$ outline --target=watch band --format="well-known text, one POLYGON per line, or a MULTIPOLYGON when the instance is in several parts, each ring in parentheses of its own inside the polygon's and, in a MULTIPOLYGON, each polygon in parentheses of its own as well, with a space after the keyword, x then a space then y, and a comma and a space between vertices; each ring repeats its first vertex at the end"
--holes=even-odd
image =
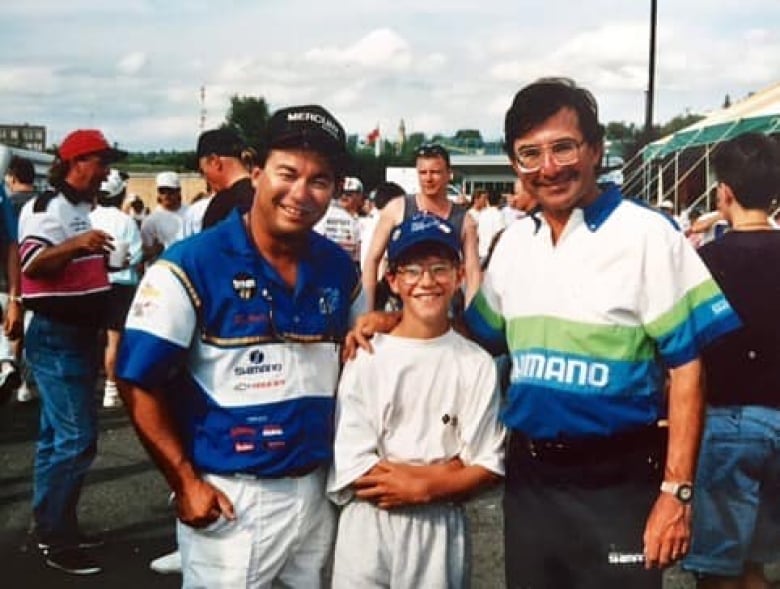
POLYGON ((660 487, 661 492, 663 492, 671 494, 681 502, 686 504, 691 502, 693 497, 693 486, 692 482, 685 482, 663 481, 660 487))

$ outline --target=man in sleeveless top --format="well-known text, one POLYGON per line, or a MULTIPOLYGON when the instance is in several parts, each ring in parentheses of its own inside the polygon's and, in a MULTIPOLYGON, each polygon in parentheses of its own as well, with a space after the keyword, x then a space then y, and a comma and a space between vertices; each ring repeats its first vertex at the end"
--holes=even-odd
POLYGON ((433 213, 446 220, 460 233, 465 271, 466 305, 478 289, 481 278, 477 248, 476 222, 466 214, 466 209, 449 201, 447 197, 447 186, 451 176, 449 152, 439 144, 424 144, 417 150, 416 165, 420 189, 418 193, 393 200, 383 209, 376 227, 364 264, 362 280, 369 310, 374 307, 376 289, 378 278, 378 268, 383 256, 393 228, 420 212, 433 213))

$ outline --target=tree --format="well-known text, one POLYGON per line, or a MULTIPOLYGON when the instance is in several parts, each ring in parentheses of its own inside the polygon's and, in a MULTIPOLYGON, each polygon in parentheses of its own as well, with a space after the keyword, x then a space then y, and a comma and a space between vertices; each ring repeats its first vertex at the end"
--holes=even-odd
POLYGON ((268 105, 263 97, 243 96, 233 95, 230 99, 230 106, 226 116, 226 120, 223 126, 232 128, 239 133, 249 146, 260 152, 264 151, 265 145, 264 133, 267 122, 270 117, 268 105))
POLYGON ((662 126, 660 130, 660 136, 664 136, 675 132, 699 121, 704 118, 704 116, 687 111, 683 114, 681 114, 674 117, 662 126))

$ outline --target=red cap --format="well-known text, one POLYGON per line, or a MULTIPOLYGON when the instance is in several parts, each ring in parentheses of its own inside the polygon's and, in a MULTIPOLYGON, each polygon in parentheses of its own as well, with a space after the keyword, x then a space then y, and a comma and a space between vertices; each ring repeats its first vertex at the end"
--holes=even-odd
POLYGON ((101 131, 93 129, 79 129, 66 136, 59 147, 59 152, 60 158, 64 161, 70 161, 79 157, 95 153, 105 154, 108 161, 116 161, 124 158, 127 154, 126 152, 113 148, 108 142, 101 131))

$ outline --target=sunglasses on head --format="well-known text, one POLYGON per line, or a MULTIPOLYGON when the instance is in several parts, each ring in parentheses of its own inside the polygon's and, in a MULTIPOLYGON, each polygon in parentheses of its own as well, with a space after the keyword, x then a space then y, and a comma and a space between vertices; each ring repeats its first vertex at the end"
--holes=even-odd
POLYGON ((424 144, 418 147, 416 154, 417 157, 442 157, 449 165, 449 153, 445 148, 438 144, 424 144))

